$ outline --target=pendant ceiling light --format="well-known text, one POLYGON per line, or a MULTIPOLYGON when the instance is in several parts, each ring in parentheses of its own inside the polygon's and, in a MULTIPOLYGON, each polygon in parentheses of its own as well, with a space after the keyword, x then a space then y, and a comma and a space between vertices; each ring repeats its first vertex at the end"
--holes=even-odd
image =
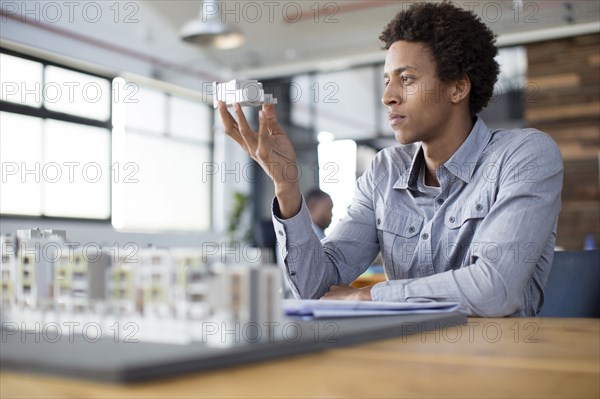
POLYGON ((215 0, 204 0, 197 18, 186 23, 180 31, 180 36, 184 41, 206 47, 210 47, 220 49, 232 49, 241 46, 245 41, 244 35, 221 20, 221 11, 219 2, 215 0))

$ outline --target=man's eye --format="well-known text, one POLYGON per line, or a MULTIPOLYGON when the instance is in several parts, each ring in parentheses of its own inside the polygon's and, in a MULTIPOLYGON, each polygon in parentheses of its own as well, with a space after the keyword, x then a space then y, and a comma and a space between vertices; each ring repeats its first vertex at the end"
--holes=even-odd
POLYGON ((389 85, 389 81, 384 81, 384 87, 387 87, 389 85))
POLYGON ((401 79, 402 82, 405 83, 409 83, 412 79, 411 77, 407 76, 402 76, 401 79))

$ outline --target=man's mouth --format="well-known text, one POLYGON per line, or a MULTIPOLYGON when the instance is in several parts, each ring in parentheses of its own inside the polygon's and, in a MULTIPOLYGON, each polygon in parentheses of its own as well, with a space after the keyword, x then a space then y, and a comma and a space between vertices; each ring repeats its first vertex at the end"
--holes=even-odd
POLYGON ((391 113, 387 115, 391 126, 393 126, 400 123, 404 121, 406 117, 403 115, 392 113, 391 113))

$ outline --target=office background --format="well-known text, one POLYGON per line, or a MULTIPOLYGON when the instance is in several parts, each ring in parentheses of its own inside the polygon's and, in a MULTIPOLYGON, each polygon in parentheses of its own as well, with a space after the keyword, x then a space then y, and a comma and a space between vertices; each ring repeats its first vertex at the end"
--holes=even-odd
MULTIPOLYGON (((342 216, 351 198, 355 178, 363 172, 375 152, 395 143, 381 104, 383 51, 377 38, 386 23, 407 2, 391 1, 250 2, 228 1, 217 3, 222 19, 245 35, 246 43, 237 49, 220 50, 184 43, 178 35, 182 26, 202 9, 200 1, 77 2, 1 1, 1 132, 2 184, 0 205, 2 234, 29 227, 66 229, 72 239, 84 243, 177 246, 201 246, 203 242, 228 240, 228 224, 240 193, 248 197, 239 228, 238 238, 264 244, 265 238, 254 227, 270 219, 271 184, 259 168, 223 133, 212 107, 210 82, 234 79, 259 79, 279 100, 277 112, 295 146, 302 171, 301 186, 305 191, 317 185, 334 196, 334 220, 342 216)), ((573 251, 600 242, 599 152, 600 148, 600 5, 594 1, 486 1, 459 3, 474 9, 498 36, 502 73, 492 102, 482 115, 490 127, 532 126, 547 132, 558 142, 565 162, 565 179, 557 245, 573 251)), ((256 109, 247 109, 248 118, 256 124, 256 109)))

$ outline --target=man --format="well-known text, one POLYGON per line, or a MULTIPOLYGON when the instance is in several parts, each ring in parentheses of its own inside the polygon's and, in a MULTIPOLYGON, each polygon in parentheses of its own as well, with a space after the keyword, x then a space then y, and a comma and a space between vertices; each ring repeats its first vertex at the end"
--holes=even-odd
POLYGON ((562 161, 556 145, 547 135, 534 129, 490 130, 477 115, 490 99, 499 70, 494 58, 497 53, 492 32, 472 13, 448 3, 420 3, 400 12, 385 29, 380 37, 386 48, 383 103, 387 106, 390 124, 400 145, 382 150, 357 184, 354 198, 347 215, 321 244, 311 230, 310 218, 298 186, 295 152, 276 119, 273 106, 265 106, 259 114, 259 133, 251 131, 238 105, 236 122, 221 103, 220 108, 226 132, 263 166, 274 182, 276 197, 273 204, 274 224, 285 261, 285 275, 297 297, 389 301, 457 301, 466 314, 484 316, 534 316, 542 305, 544 288, 552 262, 562 182, 562 161), (361 290, 347 286, 368 267, 380 251, 383 257, 388 281, 361 290))
POLYGON ((333 214, 332 216, 333 203, 331 197, 323 191, 317 188, 314 188, 305 195, 305 201, 311 217, 313 230, 319 239, 322 240, 325 236, 325 229, 327 229, 331 223, 333 214))

